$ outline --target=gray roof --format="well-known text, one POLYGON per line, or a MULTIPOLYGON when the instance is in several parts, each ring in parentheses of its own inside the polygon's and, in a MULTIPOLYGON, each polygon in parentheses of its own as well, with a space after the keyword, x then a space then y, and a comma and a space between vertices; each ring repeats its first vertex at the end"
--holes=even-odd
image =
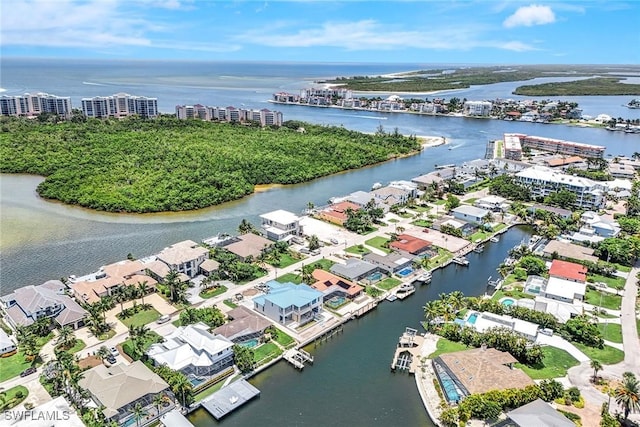
POLYGON ((534 426, 539 427, 575 427, 574 423, 557 411, 549 404, 540 399, 538 399, 530 403, 520 407, 507 413, 508 418, 519 426, 524 427, 534 426))
POLYGON ((347 260, 345 265, 337 263, 333 265, 330 269, 331 272, 340 276, 344 277, 348 279, 356 279, 360 277, 369 273, 373 273, 378 267, 368 262, 356 259, 351 258, 347 260))
POLYGON ((412 262, 412 258, 408 258, 401 254, 396 252, 392 252, 384 256, 374 253, 370 253, 364 256, 364 260, 369 261, 386 266, 392 269, 398 268, 400 265, 404 265, 410 262, 412 262))
POLYGON ((353 203, 364 206, 368 203, 373 199, 374 199, 374 195, 368 192, 361 191, 357 191, 348 195, 345 199, 352 202, 353 203))
POLYGON ((482 218, 490 212, 485 209, 467 205, 462 205, 452 210, 452 212, 456 213, 460 213, 466 215, 473 216, 477 218, 482 218))
POLYGON ((273 324, 246 307, 243 306, 239 306, 227 313, 230 319, 234 319, 227 323, 216 328, 212 331, 214 334, 218 334, 232 340, 241 337, 265 331, 264 330, 273 324))

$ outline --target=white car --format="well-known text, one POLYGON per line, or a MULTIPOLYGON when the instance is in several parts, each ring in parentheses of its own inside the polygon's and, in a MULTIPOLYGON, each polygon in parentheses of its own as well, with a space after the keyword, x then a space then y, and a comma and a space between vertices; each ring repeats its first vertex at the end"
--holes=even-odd
POLYGON ((168 322, 171 318, 172 317, 166 314, 159 317, 156 322, 159 324, 162 324, 168 322))
POLYGON ((119 352, 116 347, 112 347, 109 349, 111 354, 115 357, 117 357, 119 354, 119 352))

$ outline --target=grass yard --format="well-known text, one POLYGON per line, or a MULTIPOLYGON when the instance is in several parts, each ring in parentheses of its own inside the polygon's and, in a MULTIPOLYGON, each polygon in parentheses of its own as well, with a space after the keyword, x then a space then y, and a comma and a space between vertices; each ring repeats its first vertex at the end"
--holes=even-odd
POLYGON ((501 231, 501 230, 506 228, 508 226, 505 224, 501 223, 494 227, 493 226, 493 231, 496 232, 501 231))
POLYGON ((6 390, 2 391, 4 395, 2 400, 2 404, 0 407, 0 411, 7 410, 15 407, 25 400, 29 393, 28 389, 22 385, 18 385, 6 390), (20 397, 16 396, 20 393, 20 397))
POLYGON ((390 223, 399 223, 399 220, 395 219, 396 218, 393 218, 386 220, 390 223))
POLYGON ((429 259, 428 264, 428 268, 433 268, 438 266, 446 262, 450 259, 453 258, 453 254, 445 249, 441 248, 438 248, 438 255, 435 256, 429 259))
POLYGON ((295 273, 291 272, 292 273, 287 273, 281 276, 276 279, 279 283, 283 283, 290 282, 295 284, 299 284, 302 283, 302 275, 300 274, 295 273))
POLYGON ((614 310, 620 310, 622 298, 620 296, 599 291, 591 289, 588 289, 585 298, 585 302, 592 305, 614 310))
POLYGON ((289 253, 285 253, 280 255, 279 263, 275 264, 276 263, 269 263, 274 266, 278 268, 285 268, 289 266, 299 262, 305 258, 300 254, 297 253, 293 254, 289 253))
POLYGON ((223 302, 224 304, 232 309, 237 308, 238 306, 237 304, 233 303, 231 299, 225 299, 223 302))
POLYGON ((472 205, 475 204, 473 203, 479 199, 477 198, 468 198, 470 199, 466 199, 461 202, 472 205))
POLYGON ((367 249, 364 245, 355 245, 345 249, 345 252, 363 256, 367 254, 371 253, 371 251, 367 249))
POLYGON ((120 321, 128 328, 133 325, 136 326, 141 326, 156 321, 160 317, 160 313, 154 308, 149 309, 140 311, 127 318, 121 318, 119 313, 117 316, 120 321))
POLYGON ((602 338, 609 341, 616 343, 623 343, 622 334, 622 329, 620 324, 611 323, 607 324, 608 323, 599 323, 598 328, 602 334, 602 338))
POLYGON ((597 360, 605 365, 609 365, 618 363, 624 360, 624 352, 610 346, 605 345, 603 349, 596 348, 587 346, 581 343, 572 342, 574 345, 592 360, 597 360))
POLYGON ((389 290, 397 286, 401 283, 401 280, 394 278, 390 277, 384 279, 376 284, 375 286, 381 289, 385 290, 389 290))
POLYGON ((312 265, 316 268, 318 268, 326 271, 330 271, 330 269, 335 263, 335 262, 328 259, 320 259, 322 260, 315 261, 312 265))
MULTIPOLYGON (((207 388, 194 396, 194 402, 198 402, 218 391, 225 385, 226 381, 220 381, 210 387, 207 388)), ((236 376, 229 382, 231 383, 241 378, 241 376, 236 376)))
POLYGON ((492 235, 492 233, 485 231, 477 231, 466 238, 472 242, 480 241, 484 240, 488 238, 492 235))
MULTIPOLYGON (((63 351, 73 355, 74 354, 80 351, 86 347, 86 345, 84 341, 80 339, 76 339, 76 340, 75 344, 70 348, 63 351)), ((56 350, 60 350, 60 346, 56 346, 56 350)))
MULTIPOLYGON (((144 342, 143 348, 143 352, 147 351, 151 345, 162 341, 164 339, 160 335, 153 331, 150 331, 147 337, 144 342)), ((133 354, 132 349, 132 339, 128 339, 123 342, 121 346, 123 350, 127 355, 133 359, 132 354, 133 354)))
POLYGON ((622 265, 620 264, 614 263, 615 266, 618 271, 627 272, 627 273, 631 271, 631 267, 629 266, 622 265))
POLYGON ((442 354, 465 350, 470 349, 466 345, 459 342, 455 342, 444 338, 440 338, 437 343, 437 347, 436 351, 429 355, 428 358, 432 359, 442 354))
POLYGON ((13 378, 17 376, 23 371, 28 368, 32 366, 37 366, 31 361, 25 360, 25 356, 23 352, 19 351, 19 352, 11 356, 0 359, 2 368, 0 370, 0 382, 3 382, 9 379, 13 378))
POLYGON ((410 223, 412 224, 421 227, 429 228, 430 227, 433 225, 433 222, 429 220, 421 219, 419 219, 412 222, 410 223))
POLYGON ((228 290, 227 286, 222 285, 218 285, 220 286, 210 288, 202 291, 200 292, 199 296, 205 299, 213 298, 214 297, 222 294, 228 290))
POLYGON ((110 330, 102 334, 97 337, 100 341, 104 341, 109 339, 115 336, 116 332, 114 329, 110 329, 110 330))
POLYGON ((290 336, 281 330, 279 328, 277 331, 277 336, 273 338, 277 343, 286 348, 291 345, 295 343, 295 340, 290 336))
POLYGON ((389 248, 384 246, 386 244, 387 246, 390 241, 390 240, 380 236, 379 236, 371 238, 365 241, 365 244, 369 246, 380 250, 386 253, 390 253, 391 251, 389 248))
POLYGON ((253 349, 254 353, 254 359, 255 363, 263 364, 279 356, 283 351, 274 343, 266 343, 253 349))
POLYGON ((624 288, 626 281, 623 277, 608 277, 600 275, 594 274, 589 274, 587 277, 588 282, 601 282, 605 283, 610 287, 619 290, 625 289, 624 288))
POLYGON ((432 203, 439 206, 446 204, 446 200, 440 199, 442 200, 438 200, 434 202, 432 203))
POLYGON ((546 379, 562 377, 566 376, 568 369, 579 364, 579 362, 565 350, 550 346, 546 346, 542 348, 543 360, 541 364, 532 366, 524 365, 520 363, 516 363, 516 367, 521 369, 534 380, 541 379, 546 379))

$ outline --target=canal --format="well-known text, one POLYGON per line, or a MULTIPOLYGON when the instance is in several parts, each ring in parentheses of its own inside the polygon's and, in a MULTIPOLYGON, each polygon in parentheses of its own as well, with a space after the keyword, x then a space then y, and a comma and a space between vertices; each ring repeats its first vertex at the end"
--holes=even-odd
MULTIPOLYGON (((419 323, 422 319, 422 308, 426 302, 437 298, 439 294, 459 290, 470 296, 484 294, 489 276, 498 277, 496 269, 513 246, 530 237, 532 231, 527 227, 517 227, 502 235, 499 243, 487 243, 482 254, 471 253, 467 256, 470 262, 469 268, 452 265, 434 272, 431 285, 418 286, 416 293, 404 301, 382 302, 374 311, 345 325, 344 332, 316 347, 312 344, 306 348, 315 356, 315 362, 300 372, 282 361, 249 381, 261 390, 261 396, 221 421, 225 427, 259 425, 286 426, 373 426, 433 426, 419 397, 413 375, 390 372, 390 363, 399 337, 407 326, 423 331, 419 323)), ((190 415, 190 420, 198 427, 218 424, 203 408, 190 415)))

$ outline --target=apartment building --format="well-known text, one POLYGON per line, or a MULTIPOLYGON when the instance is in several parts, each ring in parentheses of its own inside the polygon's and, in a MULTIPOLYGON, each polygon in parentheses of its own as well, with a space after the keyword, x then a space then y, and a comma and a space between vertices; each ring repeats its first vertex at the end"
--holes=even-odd
POLYGON ((56 114, 67 119, 71 117, 72 107, 70 97, 61 97, 54 95, 38 92, 40 93, 26 93, 22 95, 14 96, 9 96, 5 95, 0 97, 0 115, 7 116, 11 116, 34 117, 42 113, 47 113, 56 114))
POLYGON ((143 118, 154 118, 158 116, 157 98, 151 98, 140 96, 134 96, 124 93, 120 93, 109 96, 86 98, 81 99, 83 113, 86 117, 95 118, 120 118, 133 115, 137 115, 143 118))
POLYGON ((493 106, 492 102, 486 101, 465 101, 464 104, 464 114, 471 116, 488 116, 491 114, 492 106, 493 106))
POLYGON ((515 134, 504 134, 504 159, 514 160, 518 161, 522 159, 522 148, 519 136, 515 134))
POLYGON ((601 183, 589 179, 557 172, 547 167, 537 165, 514 174, 515 178, 519 183, 528 187, 531 191, 532 196, 537 197, 545 197, 559 190, 568 190, 576 195, 576 207, 591 210, 597 210, 604 206, 606 189, 601 183))
POLYGON ((573 156, 577 156, 589 158, 604 158, 605 146, 600 146, 542 137, 514 133, 510 135, 518 138, 523 149, 531 149, 573 156))

